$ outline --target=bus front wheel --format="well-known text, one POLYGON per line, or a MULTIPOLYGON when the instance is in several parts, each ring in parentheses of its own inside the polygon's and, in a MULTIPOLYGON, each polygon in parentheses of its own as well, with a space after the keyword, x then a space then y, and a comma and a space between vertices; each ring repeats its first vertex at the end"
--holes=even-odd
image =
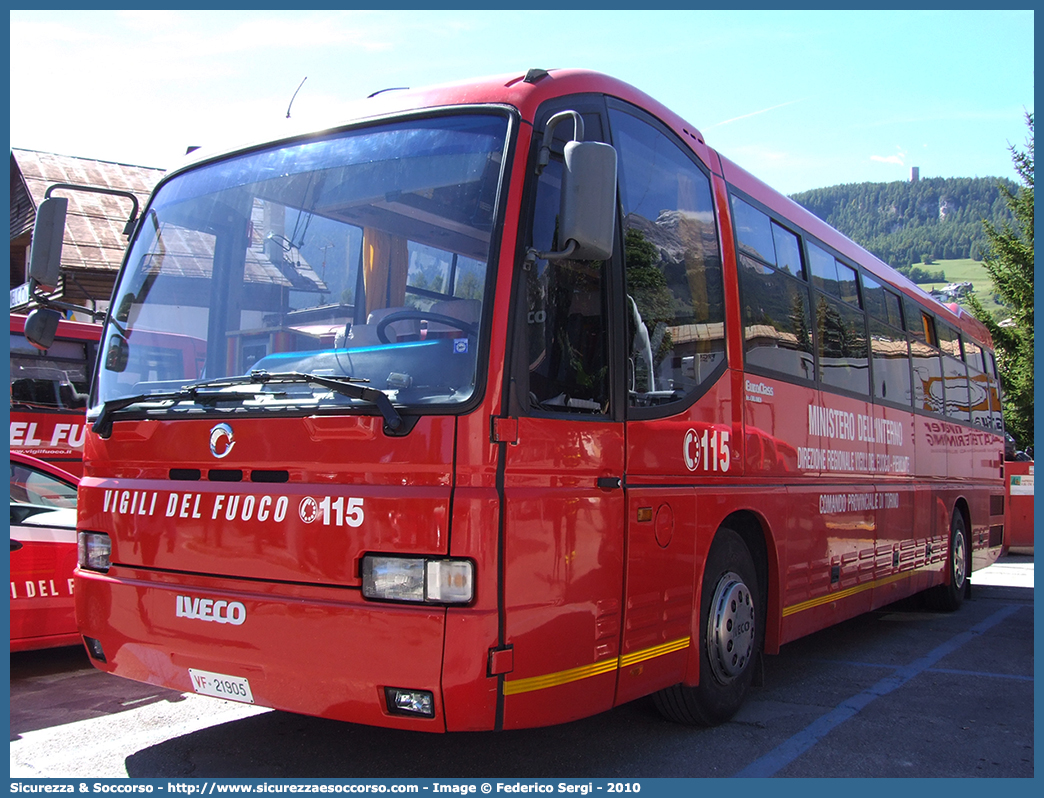
POLYGON ((929 607, 937 611, 952 612, 959 608, 963 600, 970 571, 970 550, 964 517, 960 510, 955 510, 951 521, 950 544, 947 557, 948 578, 946 583, 932 588, 925 594, 929 607))
POLYGON ((698 632, 700 656, 699 684, 694 687, 679 684, 654 693, 654 701, 659 711, 669 720, 689 725, 714 726, 729 720, 742 705, 750 688, 757 658, 760 654, 764 638, 764 620, 760 591, 751 554, 740 535, 729 529, 721 528, 715 537, 707 560, 702 582, 698 632))

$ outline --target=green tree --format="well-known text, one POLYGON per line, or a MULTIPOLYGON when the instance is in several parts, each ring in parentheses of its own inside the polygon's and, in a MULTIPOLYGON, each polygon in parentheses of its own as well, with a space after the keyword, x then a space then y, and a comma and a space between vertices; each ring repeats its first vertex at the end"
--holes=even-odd
POLYGON ((1014 191, 1004 188, 1006 202, 1014 217, 1014 223, 997 225, 987 220, 982 221, 988 240, 984 253, 984 264, 1001 299, 1012 308, 1011 323, 1002 326, 988 314, 974 296, 969 299, 969 305, 974 313, 988 328, 993 338, 1001 374, 1002 387, 1005 393, 1004 416, 1006 428, 1022 446, 1032 445, 1034 431, 1033 356, 1034 351, 1033 282, 1034 159, 1033 113, 1026 113, 1026 119, 1029 131, 1025 150, 1009 147, 1021 185, 1014 191))

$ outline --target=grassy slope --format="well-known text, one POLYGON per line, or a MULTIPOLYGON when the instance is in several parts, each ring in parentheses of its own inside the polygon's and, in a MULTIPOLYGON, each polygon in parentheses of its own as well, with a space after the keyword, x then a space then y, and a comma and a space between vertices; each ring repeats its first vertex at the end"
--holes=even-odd
POLYGON ((916 264, 931 271, 943 270, 947 280, 942 283, 925 283, 920 286, 928 292, 935 288, 942 288, 951 283, 972 282, 977 296, 986 309, 995 315, 1000 311, 1002 316, 1008 315, 1001 306, 994 301, 992 280, 981 262, 968 259, 938 260, 927 266, 916 264))

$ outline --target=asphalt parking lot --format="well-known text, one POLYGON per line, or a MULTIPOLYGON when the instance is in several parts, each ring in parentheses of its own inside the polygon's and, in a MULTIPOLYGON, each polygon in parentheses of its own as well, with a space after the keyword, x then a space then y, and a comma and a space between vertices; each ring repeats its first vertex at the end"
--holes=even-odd
POLYGON ((714 729, 690 729, 662 721, 648 701, 638 701, 595 717, 557 727, 495 734, 427 735, 356 726, 187 695, 117 679, 94 670, 78 648, 11 655, 11 777, 184 778, 331 778, 630 777, 1030 777, 1034 776, 1033 556, 1009 555, 990 568, 973 574, 973 595, 956 614, 932 613, 913 600, 883 608, 785 646, 781 654, 766 659, 765 682, 733 721, 714 729))

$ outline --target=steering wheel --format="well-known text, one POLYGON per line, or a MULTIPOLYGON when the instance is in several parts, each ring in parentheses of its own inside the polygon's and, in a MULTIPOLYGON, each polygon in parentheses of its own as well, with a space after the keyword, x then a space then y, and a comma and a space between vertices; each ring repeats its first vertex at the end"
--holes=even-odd
POLYGON ((375 331, 379 340, 384 343, 392 343, 388 338, 386 332, 388 326, 394 322, 411 319, 425 320, 442 324, 461 330, 470 336, 477 336, 478 327, 476 323, 467 322, 451 316, 419 310, 404 310, 389 314, 376 324, 375 331))

